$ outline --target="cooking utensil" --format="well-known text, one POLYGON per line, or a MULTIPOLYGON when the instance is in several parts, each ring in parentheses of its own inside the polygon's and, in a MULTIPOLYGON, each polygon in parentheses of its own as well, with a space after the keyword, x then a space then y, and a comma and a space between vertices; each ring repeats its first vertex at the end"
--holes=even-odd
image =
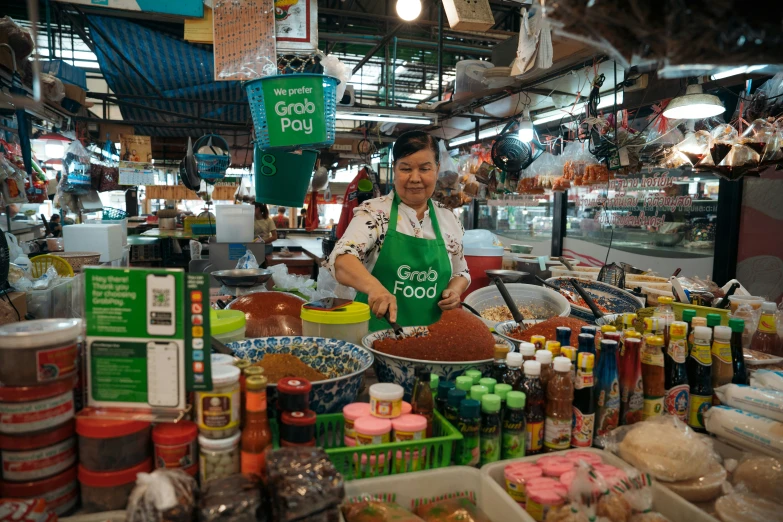
POLYGON ((213 350, 218 353, 230 355, 234 356, 234 351, 226 346, 224 343, 212 336, 211 339, 211 345, 213 350))
POLYGON ((522 272, 503 270, 487 270, 486 273, 497 287, 506 305, 509 309, 515 321, 519 324, 523 323, 524 319, 517 306, 504 284, 504 279, 511 283, 515 283, 528 274, 522 272))
POLYGON ((270 270, 258 268, 259 269, 240 269, 222 270, 211 272, 211 275, 219 282, 228 287, 251 287, 261 285, 265 283, 271 278, 272 274, 270 270))
POLYGON ((404 337, 404 333, 402 327, 395 322, 391 321, 388 309, 384 316, 385 320, 390 324, 394 332, 397 339, 401 339, 404 337))
POLYGON ((565 258, 565 257, 561 256, 557 259, 570 271, 574 271, 574 269, 570 262, 565 258))
POLYGON ((550 288, 555 290, 556 291, 560 292, 561 288, 555 285, 549 283, 538 275, 537 275, 535 276, 534 276, 536 280, 542 284, 542 285, 550 288))
POLYGON ((717 305, 716 308, 723 309, 727 309, 730 303, 728 298, 733 295, 740 286, 741 285, 737 282, 733 283, 722 299, 717 305))
POLYGON ((588 294, 575 278, 570 278, 569 281, 573 287, 582 298, 588 306, 597 320, 604 316, 604 313, 599 310, 591 296, 588 294))
POLYGON ((673 276, 670 279, 672 286, 673 293, 678 302, 685 303, 690 303, 689 299, 685 291, 682 286, 677 277, 673 276))
POLYGON ((461 306, 469 311, 475 315, 479 317, 481 317, 481 315, 476 309, 469 305, 463 302, 460 302, 461 306))
POLYGON ((678 268, 673 272, 672 277, 677 277, 681 271, 682 269, 680 268, 678 268))

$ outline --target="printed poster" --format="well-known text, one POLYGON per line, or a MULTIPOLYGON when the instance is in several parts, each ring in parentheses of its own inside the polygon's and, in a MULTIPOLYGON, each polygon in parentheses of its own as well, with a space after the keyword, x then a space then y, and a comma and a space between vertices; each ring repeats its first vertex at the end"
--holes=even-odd
POLYGON ((120 144, 119 185, 141 185, 154 184, 154 170, 152 162, 151 139, 149 136, 128 135, 120 134, 120 144))

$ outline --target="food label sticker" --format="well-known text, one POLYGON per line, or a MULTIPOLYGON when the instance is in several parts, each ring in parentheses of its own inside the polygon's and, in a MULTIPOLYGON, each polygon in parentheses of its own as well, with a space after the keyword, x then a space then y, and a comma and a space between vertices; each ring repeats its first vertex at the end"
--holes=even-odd
POLYGON ((693 428, 704 428, 704 413, 712 406, 712 396, 701 396, 692 394, 690 397, 689 413, 688 424, 693 428))
POLYGON ((713 343, 712 352, 712 356, 716 358, 725 364, 732 365, 732 360, 730 344, 722 342, 717 341, 713 343))
POLYGON ((690 392, 690 388, 688 384, 683 384, 667 390, 664 400, 664 407, 667 414, 678 417, 682 421, 687 423, 688 419, 690 392))
POLYGON ((239 425, 239 413, 240 395, 238 390, 227 394, 223 394, 199 393, 199 401, 198 421, 200 429, 211 430, 229 429, 239 425))
POLYGON ((74 409, 73 392, 69 391, 60 395, 38 401, 19 403, 0 403, 0 433, 16 434, 34 432, 60 425, 74 416, 74 409))
POLYGON ((574 407, 573 410, 572 422, 571 447, 591 447, 593 443, 593 438, 595 423, 595 414, 583 414, 578 408, 574 407))
POLYGON ((196 442, 177 445, 166 446, 155 444, 154 448, 155 464, 155 468, 164 468, 169 469, 188 468, 197 463, 196 442))
POLYGON ((27 451, 4 451, 0 452, 2 464, 2 477, 8 481, 27 481, 41 479, 52 476, 72 466, 76 461, 75 438, 70 438, 48 447, 27 451))
POLYGON ((502 434, 502 459, 506 459, 522 457, 525 455, 525 450, 526 446, 525 439, 525 431, 511 430, 506 431, 505 428, 502 434))
POLYGON ((248 476, 254 475, 261 476, 263 471, 265 471, 265 458, 266 452, 256 453, 251 453, 243 451, 241 453, 241 473, 248 476))
POLYGON ((544 444, 548 449, 561 450, 567 449, 570 445, 572 424, 572 419, 565 420, 555 419, 551 417, 546 417, 545 421, 544 438, 544 444))
POLYGON ((40 350, 36 351, 37 377, 38 382, 47 382, 59 379, 68 375, 72 374, 76 371, 77 349, 76 344, 45 350, 40 350))
POLYGON ((664 359, 663 352, 657 347, 652 347, 647 347, 642 351, 641 360, 642 364, 650 366, 664 367, 664 359))
POLYGON ((644 399, 643 420, 662 415, 664 410, 664 397, 649 397, 645 396, 644 399))
POLYGON ((672 359, 675 362, 680 364, 685 363, 687 355, 687 341, 684 339, 671 339, 668 349, 668 354, 672 359))
POLYGON ((531 422, 526 425, 526 450, 528 453, 542 450, 543 445, 544 430, 544 422, 531 422))
POLYGON ((695 359, 699 363, 706 366, 710 366, 712 361, 711 360, 710 346, 706 345, 698 345, 694 344, 691 353, 691 357, 695 359))

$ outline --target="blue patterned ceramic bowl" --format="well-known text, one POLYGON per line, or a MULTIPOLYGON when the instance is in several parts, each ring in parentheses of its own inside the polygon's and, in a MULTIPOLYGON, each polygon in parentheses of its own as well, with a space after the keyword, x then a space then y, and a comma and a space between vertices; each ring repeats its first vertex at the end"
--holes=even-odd
MULTIPOLYGON (((490 359, 475 361, 453 362, 420 360, 394 356, 373 349, 373 343, 377 340, 395 337, 393 330, 389 329, 370 333, 362 339, 363 346, 375 355, 375 369, 379 382, 387 382, 399 384, 405 389, 405 399, 409 400, 414 382, 414 371, 416 367, 423 367, 428 371, 439 376, 441 380, 454 380, 468 369, 477 369, 486 375, 492 367, 494 360, 490 359)), ((428 329, 424 327, 403 327, 403 331, 406 336, 420 334, 428 329)), ((515 351, 514 344, 497 335, 493 335, 497 344, 507 344, 511 351, 515 351)))
MULTIPOLYGON (((628 292, 608 284, 592 280, 580 279, 579 283, 598 305, 602 306, 608 310, 607 314, 619 314, 636 312, 642 305, 641 301, 628 292)), ((576 305, 568 298, 571 308, 571 316, 585 321, 589 323, 595 323, 596 319, 588 307, 576 305)), ((566 277, 554 277, 546 280, 547 282, 559 287, 564 287, 579 299, 578 293, 574 290, 566 277)))
MULTIPOLYGON (((495 324, 495 334, 512 343, 517 349, 522 341, 510 336, 510 332, 514 330, 517 325, 516 321, 506 321, 495 324)), ((529 327, 543 321, 541 320, 524 320, 523 323, 529 327)))
MULTIPOLYGON (((282 336, 250 339, 226 344, 239 358, 254 362, 260 361, 265 354, 291 354, 296 356, 304 363, 329 377, 325 380, 313 382, 309 408, 319 414, 330 413, 341 413, 344 406, 355 401, 361 386, 364 372, 373 364, 374 355, 362 347, 342 340, 316 337, 282 336)), ((276 395, 276 383, 269 383, 270 402, 276 395)))

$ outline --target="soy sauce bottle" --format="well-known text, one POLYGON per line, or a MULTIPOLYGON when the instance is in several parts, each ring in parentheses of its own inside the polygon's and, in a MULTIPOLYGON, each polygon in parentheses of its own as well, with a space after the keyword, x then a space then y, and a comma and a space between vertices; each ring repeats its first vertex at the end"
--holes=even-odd
POLYGON ((578 337, 578 344, 577 353, 587 353, 595 355, 595 340, 594 335, 586 333, 580 333, 578 337))
POLYGON ((749 385, 749 379, 744 359, 744 355, 742 341, 744 330, 744 319, 733 318, 729 320, 729 326, 732 330, 731 341, 730 341, 732 356, 732 364, 734 372, 732 383, 736 384, 745 385, 749 385))
POLYGON ((439 413, 444 414, 446 410, 448 401, 448 392, 453 389, 455 389, 455 383, 452 381, 447 381, 439 381, 437 389, 436 401, 436 408, 439 413))
POLYGON ((512 386, 513 390, 520 391, 523 378, 522 369, 522 354, 512 352, 507 355, 506 361, 507 369, 501 380, 499 381, 512 386))
POLYGON ((694 330, 694 339, 690 357, 688 361, 688 371, 690 386, 690 401, 688 423, 695 431, 705 432, 705 427, 703 415, 711 406, 713 397, 712 376, 712 364, 710 344, 711 336, 711 328, 704 326, 696 326, 694 330))
POLYGON ((688 378, 686 362, 688 358, 687 335, 688 324, 682 321, 674 321, 669 327, 669 336, 670 340, 667 349, 665 360, 665 383, 664 410, 666 414, 678 417, 682 421, 687 423, 690 398, 690 387, 688 378))
POLYGON ((540 378, 541 372, 541 364, 537 361, 526 361, 524 366, 525 374, 521 387, 521 391, 525 394, 526 398, 525 412, 526 430, 526 455, 532 455, 540 453, 543 447, 544 433, 545 409, 545 395, 540 378))
POLYGON ((595 425, 595 402, 593 369, 594 365, 594 355, 590 353, 578 353, 577 373, 575 381, 572 424, 571 447, 577 448, 592 447, 595 425))

